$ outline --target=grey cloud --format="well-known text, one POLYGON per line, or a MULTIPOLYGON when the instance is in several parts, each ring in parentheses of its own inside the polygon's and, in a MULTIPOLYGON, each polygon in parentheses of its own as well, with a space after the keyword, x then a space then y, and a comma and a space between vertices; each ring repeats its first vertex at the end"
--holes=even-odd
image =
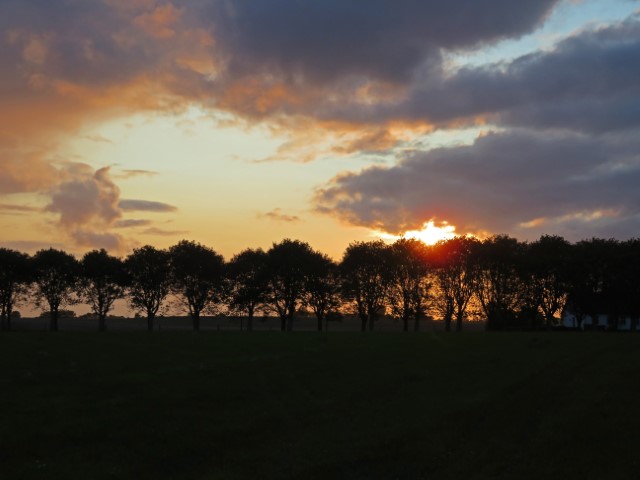
POLYGON ((47 76, 95 85, 106 85, 118 79, 131 78, 154 61, 149 48, 150 42, 140 35, 126 45, 118 40, 118 33, 125 31, 131 32, 130 24, 131 19, 124 16, 116 9, 109 7, 104 1, 84 2, 65 0, 53 2, 42 0, 4 0, 0 8, 0 30, 10 33, 12 48, 4 53, 13 52, 12 60, 22 66, 18 71, 23 71, 28 64, 33 71, 45 72, 47 76), (36 48, 34 42, 40 42, 40 47, 36 48), (34 55, 29 55, 30 45, 34 55))
POLYGON ((113 226, 116 228, 130 228, 148 226, 152 223, 151 220, 143 219, 126 219, 115 222, 113 226))
POLYGON ((295 82, 327 83, 348 75, 361 76, 393 82, 406 82, 415 70, 429 57, 439 58, 439 48, 453 49, 470 47, 508 37, 519 36, 531 30, 542 21, 557 0, 527 0, 516 2, 505 0, 438 2, 418 0, 404 0, 393 2, 382 0, 359 1, 329 0, 318 2, 302 2, 294 0, 273 0, 269 2, 211 2, 210 12, 218 42, 228 55, 229 71, 233 74, 241 75, 248 72, 269 71, 295 82))
POLYGON ((347 104, 335 109, 327 108, 322 114, 327 118, 337 116, 356 121, 364 121, 368 118, 381 122, 393 119, 420 119, 444 126, 448 123, 483 116, 496 123, 505 126, 518 126, 545 129, 562 129, 598 133, 633 128, 640 124, 640 51, 640 18, 636 15, 618 24, 580 32, 560 42, 551 51, 541 51, 518 58, 514 61, 475 68, 463 68, 450 77, 434 78, 414 84, 411 90, 401 102, 383 102, 361 109, 347 104))
POLYGON ((104 248, 115 251, 125 251, 131 241, 110 230, 137 227, 148 227, 152 223, 145 219, 121 219, 124 211, 137 211, 168 212, 175 211, 175 207, 165 203, 141 200, 120 199, 120 190, 110 177, 110 167, 105 167, 94 171, 89 165, 81 163, 65 163, 62 175, 65 179, 50 192, 51 200, 44 210, 59 215, 58 222, 60 226, 78 246, 97 248, 104 248))
POLYGON ((136 211, 159 212, 173 212, 177 210, 177 207, 169 204, 160 202, 143 200, 131 199, 124 199, 119 202, 119 207, 124 211, 136 211))
POLYGON ((92 222, 97 222, 107 225, 112 224, 121 214, 118 204, 120 192, 118 188, 109 177, 109 168, 105 167, 96 171, 93 175, 78 176, 63 182, 56 187, 51 195, 51 203, 46 207, 46 211, 59 214, 60 224, 66 227, 85 225, 92 222))
POLYGON ((543 232, 561 231, 576 234, 581 228, 585 231, 604 225, 611 229, 609 235, 624 231, 630 220, 640 215, 640 193, 637 188, 640 177, 640 142, 631 136, 614 140, 573 135, 539 134, 522 130, 491 134, 480 138, 471 146, 438 149, 427 152, 415 152, 392 168, 373 167, 357 173, 342 174, 318 192, 315 199, 318 210, 353 224, 394 232, 419 228, 430 219, 450 222, 462 232, 484 231, 514 233, 529 236, 543 232))
POLYGON ((189 231, 181 230, 170 230, 153 227, 145 230, 141 233, 148 235, 161 236, 167 236, 184 235, 189 233, 189 231))
POLYGON ((119 252, 124 250, 125 241, 121 236, 108 232, 97 232, 79 229, 71 232, 71 236, 78 246, 93 248, 103 248, 112 252, 119 252))

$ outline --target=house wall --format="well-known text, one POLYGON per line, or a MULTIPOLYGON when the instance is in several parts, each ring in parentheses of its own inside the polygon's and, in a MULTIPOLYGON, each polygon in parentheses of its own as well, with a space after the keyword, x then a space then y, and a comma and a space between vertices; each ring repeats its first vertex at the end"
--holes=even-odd
MULTIPOLYGON (((561 323, 564 328, 578 328, 578 322, 575 314, 568 312, 566 312, 563 317, 561 323)), ((618 331, 628 331, 631 329, 632 321, 630 317, 620 317, 618 323, 618 331)), ((604 314, 599 314, 597 318, 597 325, 599 329, 606 329, 608 326, 608 315, 604 314)), ((583 317, 582 330, 591 328, 593 324, 593 318, 589 315, 584 315, 583 317)), ((640 323, 639 321, 635 328, 636 331, 640 331, 640 323)))

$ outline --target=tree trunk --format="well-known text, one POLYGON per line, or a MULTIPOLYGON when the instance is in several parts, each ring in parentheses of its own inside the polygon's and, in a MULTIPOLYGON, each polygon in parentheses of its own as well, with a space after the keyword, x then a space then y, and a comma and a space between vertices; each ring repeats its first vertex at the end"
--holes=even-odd
POLYGON ((317 329, 320 333, 323 329, 322 327, 323 323, 323 317, 322 315, 318 315, 317 318, 317 329))
POLYGON ((452 331, 451 330, 451 325, 452 319, 450 315, 448 313, 444 318, 445 327, 445 331, 448 332, 452 331))
POLYGON ((154 329, 154 320, 155 316, 151 313, 148 313, 147 318, 147 328, 148 332, 152 332, 154 329))
POLYGON ((54 332, 58 331, 58 313, 57 309, 55 310, 51 309, 53 310, 50 310, 50 331, 54 332))
POLYGON ((13 311, 12 306, 10 303, 6 311, 6 330, 11 332, 12 328, 12 315, 13 311))
POLYGON ((456 317, 456 332, 461 332, 462 330, 463 315, 462 312, 457 312, 456 317))
POLYGON ((403 330, 404 332, 408 332, 409 330, 409 319, 407 315, 404 315, 403 318, 403 330))
POLYGON ((369 330, 370 332, 374 331, 374 317, 373 315, 369 315, 369 330))
POLYGON ((247 331, 252 331, 253 317, 253 312, 250 312, 247 318, 247 331))
POLYGON ((416 314, 414 318, 414 332, 419 332, 420 330, 420 319, 421 315, 420 314, 416 314))
POLYGON ((288 315, 287 322, 287 330, 288 332, 292 332, 293 330, 293 320, 294 314, 293 310, 291 310, 288 315))
POLYGON ((281 331, 286 331, 287 324, 286 323, 287 317, 285 316, 281 316, 281 331))
POLYGON ((5 318, 7 317, 7 316, 4 310, 1 312, 0 313, 0 331, 4 331, 6 326, 5 318))
POLYGON ((106 329, 106 314, 104 313, 100 313, 99 316, 99 322, 98 329, 100 332, 104 332, 106 329))
POLYGON ((200 331, 200 312, 193 312, 192 316, 193 326, 193 331, 198 332, 200 331))

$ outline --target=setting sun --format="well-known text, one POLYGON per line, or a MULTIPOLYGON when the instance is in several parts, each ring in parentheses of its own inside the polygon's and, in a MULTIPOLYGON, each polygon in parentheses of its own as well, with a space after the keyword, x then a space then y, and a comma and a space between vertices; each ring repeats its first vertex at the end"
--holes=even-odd
POLYGON ((407 231, 403 236, 406 238, 414 238, 423 241, 425 244, 430 245, 434 244, 441 240, 451 239, 457 235, 455 232, 456 227, 443 222, 441 226, 436 226, 432 220, 423 225, 422 230, 407 231))
POLYGON ((413 230, 405 232, 404 234, 399 236, 383 233, 378 235, 383 239, 394 241, 403 238, 416 239, 421 241, 428 245, 433 245, 439 241, 453 238, 457 235, 455 231, 456 227, 445 222, 438 226, 432 220, 423 224, 423 228, 420 230, 413 230))

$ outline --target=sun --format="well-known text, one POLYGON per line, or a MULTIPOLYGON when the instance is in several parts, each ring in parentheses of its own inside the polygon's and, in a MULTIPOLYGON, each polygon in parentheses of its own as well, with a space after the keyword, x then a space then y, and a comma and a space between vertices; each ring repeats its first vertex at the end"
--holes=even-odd
POLYGON ((421 241, 428 245, 433 245, 439 241, 453 238, 458 235, 455 233, 456 227, 445 222, 442 222, 439 227, 432 221, 425 222, 421 230, 413 230, 405 232, 403 235, 393 235, 385 233, 380 233, 379 236, 386 240, 394 241, 401 238, 416 239, 421 241))
POLYGON ((420 230, 407 231, 403 236, 405 238, 413 238, 421 241, 428 245, 433 245, 439 241, 454 238, 456 235, 455 230, 456 230, 455 226, 446 223, 442 223, 441 226, 436 226, 432 220, 424 224, 422 229, 420 230))

